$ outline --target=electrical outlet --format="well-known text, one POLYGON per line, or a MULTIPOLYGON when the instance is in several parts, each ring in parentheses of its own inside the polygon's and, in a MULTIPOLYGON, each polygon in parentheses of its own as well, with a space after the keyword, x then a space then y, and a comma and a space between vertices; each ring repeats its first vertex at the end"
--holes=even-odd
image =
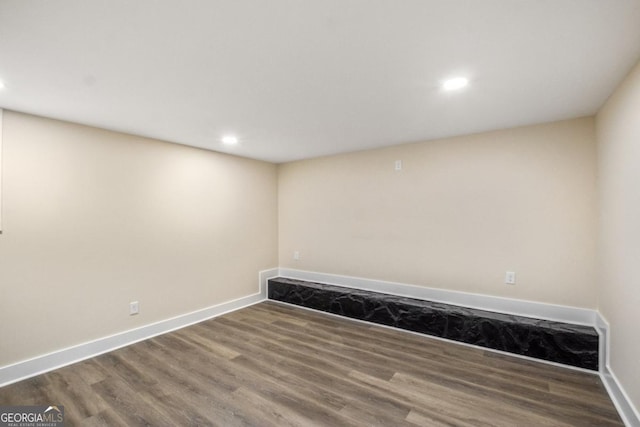
POLYGON ((130 311, 130 315, 137 315, 139 312, 139 302, 137 301, 133 301, 135 302, 130 302, 130 307, 129 305, 130 311))
POLYGON ((294 251, 293 254, 293 259, 295 260, 299 260, 300 258, 300 252, 298 251, 294 251))
POLYGON ((402 169, 402 160, 396 160, 395 163, 395 171, 401 171, 402 169))
POLYGON ((505 275, 505 284, 514 285, 515 285, 516 281, 515 272, 513 272, 507 271, 505 275))

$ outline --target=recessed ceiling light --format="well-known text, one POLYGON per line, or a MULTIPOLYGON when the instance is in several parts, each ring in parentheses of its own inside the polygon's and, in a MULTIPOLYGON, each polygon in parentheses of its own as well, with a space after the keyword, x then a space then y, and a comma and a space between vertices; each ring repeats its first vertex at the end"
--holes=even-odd
POLYGON ((457 90, 462 88, 468 85, 469 81, 467 78, 463 77, 455 77, 457 78, 452 78, 444 81, 442 86, 444 90, 457 90))
POLYGON ((222 137, 222 142, 227 145, 233 145, 238 143, 238 138, 234 136, 230 135, 229 135, 222 137))
POLYGON ((0 82, 0 89, 3 89, 5 86, 3 82, 1 80, 0 82))

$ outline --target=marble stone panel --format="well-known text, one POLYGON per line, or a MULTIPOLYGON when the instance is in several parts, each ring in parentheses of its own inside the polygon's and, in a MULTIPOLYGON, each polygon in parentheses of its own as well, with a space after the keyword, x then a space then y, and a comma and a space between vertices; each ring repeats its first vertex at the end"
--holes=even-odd
POLYGON ((344 287, 285 278, 269 279, 268 298, 348 317, 484 347, 592 370, 598 370, 598 334, 593 327, 577 325, 494 312, 344 287))

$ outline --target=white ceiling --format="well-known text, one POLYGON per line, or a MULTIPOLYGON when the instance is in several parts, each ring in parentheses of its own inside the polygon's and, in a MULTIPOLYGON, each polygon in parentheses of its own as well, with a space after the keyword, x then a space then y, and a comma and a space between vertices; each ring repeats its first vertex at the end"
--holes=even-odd
POLYGON ((44 1, 0 0, 0 78, 6 85, 0 92, 0 107, 276 162, 570 118, 594 114, 640 56, 640 0, 124 0, 72 0, 44 1), (438 86, 445 77, 467 75, 472 82, 464 92, 444 93, 438 86), (218 141, 224 133, 237 133, 241 143, 230 148, 218 141))

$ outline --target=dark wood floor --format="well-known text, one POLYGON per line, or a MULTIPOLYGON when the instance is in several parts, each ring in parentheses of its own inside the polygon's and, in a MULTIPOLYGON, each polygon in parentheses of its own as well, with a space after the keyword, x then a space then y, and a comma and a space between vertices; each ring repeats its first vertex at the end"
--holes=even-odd
POLYGON ((130 425, 305 426, 309 425, 460 426, 618 426, 622 424, 598 376, 507 356, 308 311, 266 301, 248 308, 5 387, 0 389, 0 405, 64 404, 67 425, 103 426, 130 425))

